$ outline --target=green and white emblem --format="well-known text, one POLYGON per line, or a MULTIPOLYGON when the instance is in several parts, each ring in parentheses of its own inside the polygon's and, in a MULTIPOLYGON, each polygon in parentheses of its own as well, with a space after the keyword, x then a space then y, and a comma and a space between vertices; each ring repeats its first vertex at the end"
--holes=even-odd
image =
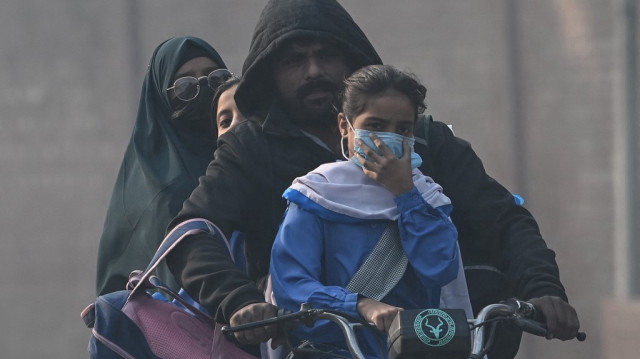
POLYGON ((455 323, 452 317, 447 313, 438 309, 426 309, 416 316, 414 323, 414 330, 420 340, 425 344, 429 346, 438 347, 448 344, 453 338, 455 334, 455 323))

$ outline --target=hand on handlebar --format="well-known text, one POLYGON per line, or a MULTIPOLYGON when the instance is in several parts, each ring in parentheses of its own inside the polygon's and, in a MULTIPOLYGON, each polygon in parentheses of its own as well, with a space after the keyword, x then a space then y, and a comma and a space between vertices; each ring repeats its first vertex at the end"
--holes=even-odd
MULTIPOLYGON (((236 326, 275 317, 279 308, 269 303, 254 303, 246 306, 234 313, 230 319, 230 326, 236 326)), ((278 335, 277 325, 269 325, 246 330, 240 331, 234 333, 236 339, 243 344, 256 344, 273 339, 272 343, 272 347, 280 346, 284 341, 284 338, 280 338, 278 335)))
POLYGON ((391 325, 398 312, 404 310, 401 308, 393 306, 365 297, 359 297, 357 304, 357 309, 360 315, 367 321, 374 324, 378 330, 383 331, 388 334, 391 325))
POLYGON ((575 338, 580 327, 578 316, 574 308, 562 299, 554 296, 544 296, 542 297, 529 299, 528 301, 535 306, 537 311, 543 315, 546 321, 547 331, 548 332, 547 339, 551 339, 556 338, 564 341, 575 338))

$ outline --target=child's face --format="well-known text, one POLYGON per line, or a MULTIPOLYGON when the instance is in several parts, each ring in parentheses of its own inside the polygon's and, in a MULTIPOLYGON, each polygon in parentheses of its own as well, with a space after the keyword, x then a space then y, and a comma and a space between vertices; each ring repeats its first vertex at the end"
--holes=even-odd
MULTIPOLYGON (((363 112, 349 119, 354 129, 361 129, 370 131, 395 133, 407 137, 413 137, 416 115, 414 107, 406 96, 394 89, 389 89, 384 92, 368 99, 363 112)), ((354 156, 354 133, 348 123, 346 118, 342 112, 338 116, 338 123, 342 136, 347 136, 348 140, 349 157, 354 156)))
POLYGON ((235 102, 234 96, 237 89, 238 85, 235 85, 228 89, 220 95, 216 113, 216 122, 219 136, 228 131, 233 126, 245 120, 246 119, 238 109, 235 102))

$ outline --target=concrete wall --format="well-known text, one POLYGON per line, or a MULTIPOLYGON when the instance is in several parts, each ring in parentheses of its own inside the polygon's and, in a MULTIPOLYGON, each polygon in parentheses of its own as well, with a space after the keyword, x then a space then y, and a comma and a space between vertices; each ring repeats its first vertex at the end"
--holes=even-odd
MULTIPOLYGON (((134 119, 143 74, 154 47, 168 37, 188 34, 203 37, 219 50, 233 71, 239 73, 256 21, 265 1, 251 0, 184 1, 154 0, 5 0, 0 7, 0 186, 0 267, 0 349, 2 358, 84 358, 89 331, 80 321, 79 312, 93 300, 95 256, 110 194, 134 119)), ((549 341, 532 337, 525 340, 518 358, 602 358, 600 303, 611 296, 613 271, 612 126, 612 73, 614 69, 613 22, 620 20, 609 0, 545 0, 526 2, 493 0, 420 1, 346 0, 342 2, 378 49, 384 61, 413 71, 428 85, 428 111, 438 120, 453 124, 456 134, 470 141, 492 175, 513 191, 525 194, 527 207, 536 215, 548 244, 556 250, 563 281, 590 339, 585 343, 549 341)))

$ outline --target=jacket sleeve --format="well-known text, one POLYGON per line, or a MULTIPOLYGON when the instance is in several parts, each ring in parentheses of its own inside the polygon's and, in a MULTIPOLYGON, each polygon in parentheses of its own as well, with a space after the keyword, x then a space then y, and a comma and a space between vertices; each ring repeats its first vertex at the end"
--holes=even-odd
POLYGON ((430 174, 443 188, 445 193, 451 200, 454 208, 452 219, 458 230, 458 238, 465 266, 474 265, 488 265, 495 266, 505 274, 508 282, 520 298, 528 299, 545 295, 552 295, 567 299, 565 292, 560 280, 554 252, 548 248, 540 233, 537 223, 529 211, 516 204, 511 193, 486 173, 481 161, 467 142, 458 138, 442 123, 432 121, 429 132, 428 164, 425 174, 430 174))
POLYGON ((457 231, 448 216, 450 212, 450 205, 435 208, 425 201, 415 186, 411 191, 398 195, 395 199, 400 215, 398 226, 402 245, 413 268, 418 272, 423 285, 430 287, 442 287, 457 277, 459 265, 458 252, 456 243, 457 237, 457 231))
MULTIPOLYGON (((230 132, 221 138, 214 159, 207 168, 206 175, 200 178, 198 186, 184 203, 183 208, 170 225, 169 230, 185 220, 193 218, 205 218, 217 225, 228 238, 234 230, 243 230, 243 220, 252 214, 262 189, 256 187, 255 176, 266 175, 260 165, 266 162, 258 158, 250 164, 238 162, 238 158, 254 158, 261 155, 259 150, 255 153, 243 153, 261 148, 258 142, 253 146, 245 146, 230 132)), ((167 262, 172 273, 182 287, 194 298, 215 316, 217 321, 227 323, 234 312, 249 304, 264 301, 264 295, 250 278, 236 267, 233 262, 225 243, 208 235, 196 235, 186 239, 173 250, 168 257, 167 262)))
MULTIPOLYGON (((301 303, 307 303, 313 308, 332 309, 359 317, 356 307, 358 295, 338 286, 326 286, 321 282, 324 251, 324 238, 322 220, 313 214, 304 210, 292 203, 288 209, 273 246, 270 271, 274 294, 278 306, 294 311, 299 311, 301 303)), ((314 340, 321 342, 334 342, 340 338, 340 333, 326 321, 320 321, 312 329, 300 327, 295 334, 299 336, 306 337, 312 333, 314 340)))

